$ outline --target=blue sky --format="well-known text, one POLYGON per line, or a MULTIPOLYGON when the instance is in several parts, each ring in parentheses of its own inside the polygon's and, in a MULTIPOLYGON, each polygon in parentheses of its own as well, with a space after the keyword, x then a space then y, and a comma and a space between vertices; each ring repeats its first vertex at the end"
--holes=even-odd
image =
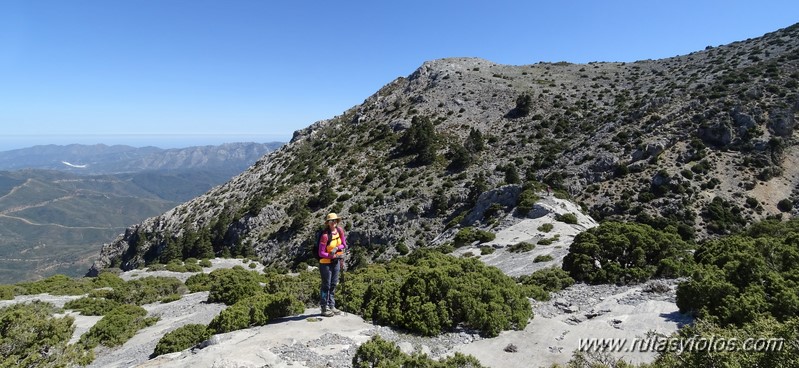
POLYGON ((397 77, 409 75, 425 61, 447 57, 481 57, 497 63, 520 65, 547 62, 631 61, 669 57, 758 36, 799 22, 799 1, 549 1, 356 1, 58 0, 0 0, 0 151, 38 144, 108 144, 153 145, 166 148, 237 141, 288 141, 293 131, 336 115, 357 104, 397 77))

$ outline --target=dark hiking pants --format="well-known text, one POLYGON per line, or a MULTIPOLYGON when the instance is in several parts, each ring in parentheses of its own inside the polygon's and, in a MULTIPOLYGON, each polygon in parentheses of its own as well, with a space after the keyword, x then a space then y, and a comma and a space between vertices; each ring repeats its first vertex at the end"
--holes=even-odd
POLYGON ((334 292, 339 280, 340 269, 341 269, 339 260, 335 259, 329 264, 320 264, 319 267, 321 275, 321 294, 320 305, 323 311, 329 308, 335 307, 334 292))

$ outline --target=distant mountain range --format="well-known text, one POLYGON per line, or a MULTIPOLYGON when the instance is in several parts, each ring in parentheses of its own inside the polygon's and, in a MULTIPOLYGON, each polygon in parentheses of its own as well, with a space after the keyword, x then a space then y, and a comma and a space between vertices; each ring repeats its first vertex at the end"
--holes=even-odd
POLYGON ((282 146, 281 142, 269 143, 230 143, 214 146, 200 146, 172 149, 163 149, 155 147, 135 147, 124 145, 116 145, 110 146, 102 144, 92 145, 43 145, 20 149, 0 152, 0 170, 36 169, 55 170, 84 174, 110 174, 149 171, 173 170, 214 169, 224 168, 231 172, 231 176, 242 171, 263 155, 282 146))
POLYGON ((282 143, 230 143, 225 145, 168 149, 97 145, 39 146, 0 153, 0 169, 14 171, 0 171, 0 284, 33 279, 58 273, 76 276, 85 271, 91 263, 89 258, 96 253, 102 244, 112 240, 129 226, 151 216, 158 215, 180 203, 195 197, 228 180, 282 143))

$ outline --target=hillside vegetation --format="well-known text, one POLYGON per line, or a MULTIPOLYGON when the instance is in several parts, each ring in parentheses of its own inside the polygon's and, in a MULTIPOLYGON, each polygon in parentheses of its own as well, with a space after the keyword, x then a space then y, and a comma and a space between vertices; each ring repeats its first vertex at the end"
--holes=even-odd
POLYGON ((343 114, 296 132, 291 142, 260 161, 233 180, 163 214, 128 229, 122 237, 104 247, 93 272, 112 265, 128 270, 151 262, 213 254, 247 254, 252 251, 269 264, 292 266, 309 258, 308 248, 325 213, 334 211, 346 217, 350 240, 367 262, 389 258, 412 249, 451 241, 462 226, 490 232, 508 215, 524 217, 534 200, 524 188, 551 188, 559 196, 572 198, 597 220, 634 221, 677 234, 686 242, 726 235, 756 220, 793 214, 799 170, 794 130, 799 103, 799 26, 792 26, 760 37, 671 58, 628 63, 594 62, 586 64, 546 63, 518 66, 501 65, 479 59, 444 59, 427 62, 407 78, 400 77, 343 114), (506 193, 516 193, 512 200, 493 201, 506 193))

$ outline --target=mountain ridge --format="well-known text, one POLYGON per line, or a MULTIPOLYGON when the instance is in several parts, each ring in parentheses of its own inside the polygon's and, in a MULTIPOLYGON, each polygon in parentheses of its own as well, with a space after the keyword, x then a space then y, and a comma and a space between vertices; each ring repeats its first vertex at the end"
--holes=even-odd
MULTIPOLYGON (((151 146, 141 147, 99 144, 91 145, 74 144, 66 145, 42 145, 0 152, 0 170, 12 170, 30 168, 57 170, 83 174, 112 174, 130 172, 187 169, 210 167, 224 167, 234 160, 247 161, 252 157, 259 157, 279 147, 281 142, 260 143, 248 142, 237 142, 218 145, 195 146, 182 148, 163 149, 151 146), (73 166, 66 165, 65 161, 73 166)), ((246 168, 246 166, 237 164, 230 168, 231 176, 246 168)))
POLYGON ((365 257, 375 260, 393 257, 400 242, 411 248, 446 243, 464 226, 494 231, 499 217, 516 212, 524 186, 550 187, 563 196, 572 198, 597 220, 634 220, 678 232, 685 239, 709 239, 760 219, 794 213, 797 178, 789 166, 796 154, 794 134, 799 98, 795 91, 799 78, 799 24, 759 37, 671 58, 623 63, 541 63, 519 66, 500 65, 474 57, 430 60, 407 77, 399 77, 342 114, 297 131, 290 142, 227 183, 172 210, 128 229, 125 235, 103 248, 93 272, 114 263, 128 270, 156 260, 169 243, 198 232, 208 232, 209 240, 196 249, 183 248, 189 255, 251 246, 266 263, 290 265, 306 259, 305 248, 326 211, 346 215, 352 242, 363 246, 365 257), (468 139, 475 131, 485 149, 476 151, 468 139), (496 194, 511 191, 503 201, 491 202, 496 194))

